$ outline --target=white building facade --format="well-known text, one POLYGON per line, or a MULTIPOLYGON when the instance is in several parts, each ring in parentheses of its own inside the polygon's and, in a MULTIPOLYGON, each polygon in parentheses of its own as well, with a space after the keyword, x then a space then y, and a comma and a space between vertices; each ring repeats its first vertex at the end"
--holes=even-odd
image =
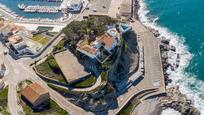
POLYGON ((83 1, 81 0, 72 0, 68 6, 68 11, 71 12, 80 12, 83 6, 83 1))

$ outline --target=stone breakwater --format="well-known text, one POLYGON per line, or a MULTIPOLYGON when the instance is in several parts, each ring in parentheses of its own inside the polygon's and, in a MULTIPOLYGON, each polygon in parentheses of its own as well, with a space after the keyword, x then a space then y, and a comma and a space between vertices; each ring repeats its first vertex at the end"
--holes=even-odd
POLYGON ((187 99, 187 96, 183 94, 179 91, 179 87, 177 86, 175 87, 174 87, 167 89, 167 96, 162 98, 161 101, 161 107, 164 109, 169 108, 173 108, 175 110, 180 112, 181 114, 182 115, 200 115, 200 113, 196 108, 192 106, 192 104, 191 100, 187 99))
MULTIPOLYGON (((171 108, 175 110, 180 112, 183 115, 200 115, 200 113, 193 105, 192 101, 189 99, 188 99, 186 95, 181 93, 179 89, 179 86, 174 86, 174 87, 167 88, 166 91, 167 95, 166 96, 161 98, 161 106, 163 110, 169 108, 171 108)), ((178 53, 177 55, 176 61, 177 63, 173 65, 169 63, 168 62, 168 53, 169 51, 174 52, 177 50, 175 46, 171 46, 169 42, 170 42, 169 40, 165 39, 165 37, 158 38, 160 35, 160 33, 156 30, 152 28, 148 27, 147 27, 154 35, 156 37, 161 40, 160 48, 162 61, 164 74, 165 79, 165 83, 167 87, 170 87, 167 85, 173 81, 169 78, 169 73, 168 75, 167 71, 169 68, 173 71, 177 68, 179 67, 180 57, 178 53)))
POLYGON ((146 7, 141 0, 136 0, 134 1, 135 3, 134 10, 135 12, 134 17, 144 23, 144 26, 151 31, 154 35, 156 37, 161 41, 160 47, 161 55, 162 62, 165 80, 166 87, 170 87, 170 88, 165 89, 167 90, 167 94, 165 97, 161 98, 161 107, 163 110, 169 108, 171 108, 175 110, 180 112, 183 115, 187 113, 190 115, 198 115, 201 113, 193 105, 193 104, 192 100, 189 100, 187 96, 187 95, 181 93, 179 86, 177 86, 171 87, 169 85, 172 81, 173 80, 168 77, 170 76, 168 72, 169 71, 174 71, 182 65, 179 65, 182 60, 179 59, 182 57, 177 51, 178 49, 174 46, 170 44, 170 39, 165 38, 167 37, 162 37, 164 33, 160 33, 158 29, 154 28, 155 26, 150 22, 152 24, 145 24, 149 22, 147 17, 146 16, 146 12, 147 14, 148 10, 146 10, 146 7), (175 54, 176 58, 174 59, 176 63, 172 63, 168 62, 168 59, 172 57, 170 56, 172 55, 168 54, 173 52, 175 54))

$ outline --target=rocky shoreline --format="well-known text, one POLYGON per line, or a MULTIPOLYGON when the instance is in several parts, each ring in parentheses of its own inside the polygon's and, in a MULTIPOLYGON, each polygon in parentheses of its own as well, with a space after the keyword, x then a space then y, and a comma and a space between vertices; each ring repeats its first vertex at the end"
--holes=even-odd
MULTIPOLYGON (((173 65, 167 61, 169 57, 168 52, 170 51, 175 53, 177 49, 176 48, 175 46, 171 45, 170 44, 170 40, 169 40, 164 37, 160 37, 160 35, 159 31, 153 28, 149 27, 146 27, 144 24, 144 26, 152 32, 156 38, 157 38, 161 41, 160 46, 161 57, 163 66, 163 70, 165 79, 165 84, 168 88, 166 90, 166 96, 162 97, 161 97, 160 101, 160 105, 159 105, 162 110, 164 110, 168 108, 171 108, 181 113, 181 115, 200 115, 200 111, 196 108, 193 105, 192 100, 188 99, 186 95, 181 93, 180 89, 179 91, 179 86, 177 86, 169 87, 168 84, 172 82, 172 79, 169 78, 169 75, 167 71, 169 68, 173 71, 177 68, 179 67, 180 57, 180 56, 178 53, 176 59, 176 64, 173 65)), ((138 11, 140 7, 139 1, 137 0, 135 0, 135 12, 136 10, 135 18, 140 21, 138 11)))
POLYGON ((161 41, 160 46, 161 57, 163 68, 164 75, 166 88, 166 96, 162 97, 161 97, 160 101, 160 105, 159 105, 162 110, 164 110, 168 108, 171 108, 175 110, 180 112, 181 114, 182 115, 200 115, 200 111, 196 109, 193 105, 192 100, 188 99, 186 95, 181 93, 180 89, 179 91, 179 86, 169 86, 169 83, 173 82, 171 81, 173 80, 169 78, 169 75, 167 71, 169 68, 173 71, 177 68, 179 67, 180 57, 180 56, 178 53, 176 59, 176 64, 172 65, 172 64, 168 62, 168 58, 169 58, 168 52, 172 52, 176 53, 176 47, 172 45, 170 45, 170 40, 168 40, 164 37, 160 37, 160 35, 159 31, 154 29, 150 27, 145 27, 148 29, 153 33, 155 37, 159 39, 161 41))

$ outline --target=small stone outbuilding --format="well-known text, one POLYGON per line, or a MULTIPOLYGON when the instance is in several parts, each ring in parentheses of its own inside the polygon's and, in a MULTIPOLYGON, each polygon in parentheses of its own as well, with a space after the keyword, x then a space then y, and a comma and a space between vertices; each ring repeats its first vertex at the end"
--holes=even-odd
POLYGON ((50 98, 49 91, 37 83, 33 83, 28 85, 21 91, 21 94, 22 98, 23 98, 31 104, 33 108, 35 108, 39 106, 40 105, 45 105, 49 104, 50 98))

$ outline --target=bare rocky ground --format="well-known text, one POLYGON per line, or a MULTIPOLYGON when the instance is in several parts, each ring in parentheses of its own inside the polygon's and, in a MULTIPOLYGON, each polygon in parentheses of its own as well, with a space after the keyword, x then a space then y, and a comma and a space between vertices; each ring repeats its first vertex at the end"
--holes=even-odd
POLYGON ((183 94, 179 91, 179 87, 174 87, 167 89, 167 96, 162 98, 161 101, 161 107, 164 109, 168 108, 168 107, 180 112, 181 114, 182 115, 200 115, 200 112, 194 107, 193 106, 191 100, 189 100, 185 94, 183 94))
POLYGON ((85 93, 77 93, 65 92, 58 90, 56 90, 68 100, 72 103, 86 110, 86 111, 90 111, 94 113, 103 112, 107 110, 112 104, 113 103, 117 103, 116 100, 116 93, 111 84, 106 84, 103 88, 93 92, 85 93))
MULTIPOLYGON (((119 65, 120 69, 119 71, 121 74, 121 76, 130 74, 136 72, 138 67, 139 60, 139 56, 138 47, 136 35, 132 30, 131 32, 130 32, 125 35, 124 36, 125 41, 124 44, 124 48, 122 50, 121 59, 120 57, 119 65)), ((122 77, 121 79, 123 79, 122 77)))
POLYGON ((139 104, 132 113, 132 115, 158 115, 160 114, 162 110, 160 106, 160 98, 152 98, 154 99, 150 99, 144 100, 144 102, 139 104))

